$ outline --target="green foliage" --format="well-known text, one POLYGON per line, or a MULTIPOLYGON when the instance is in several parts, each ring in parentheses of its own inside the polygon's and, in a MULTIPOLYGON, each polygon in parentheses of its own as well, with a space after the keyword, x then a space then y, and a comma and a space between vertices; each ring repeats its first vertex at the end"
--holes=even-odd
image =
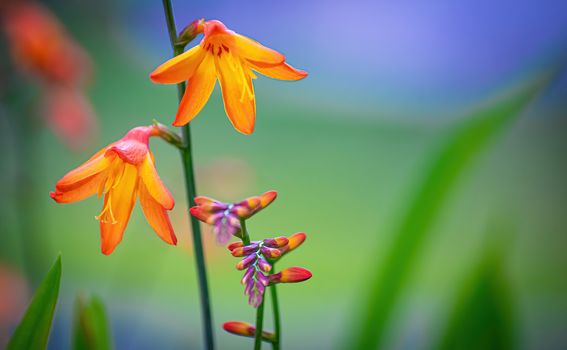
POLYGON ((36 291, 30 304, 22 320, 16 329, 7 347, 8 350, 33 350, 46 348, 59 293, 61 274, 61 257, 59 256, 36 291))
POLYGON ((78 296, 76 303, 73 342, 73 349, 78 350, 108 350, 112 348, 108 321, 103 303, 99 298, 95 297, 88 298, 83 296, 78 296))
POLYGON ((504 276, 502 260, 503 256, 503 249, 489 249, 485 255, 469 275, 457 297, 455 304, 451 309, 451 313, 439 345, 437 349, 445 350, 458 349, 467 350, 484 349, 488 350, 495 349, 504 350, 513 348, 514 342, 512 309, 510 303, 509 289, 504 276))
POLYGON ((416 264, 430 233, 430 229, 438 217, 445 202, 458 182, 459 178, 471 163, 501 130, 520 114, 527 104, 532 101, 546 84, 541 79, 526 85, 521 89, 481 109, 465 120, 446 136, 439 149, 430 158, 428 168, 423 171, 423 176, 419 181, 408 206, 401 216, 401 222, 397 225, 391 245, 382 260, 375 263, 378 268, 368 276, 370 283, 368 287, 368 298, 361 298, 360 313, 352 332, 353 338, 348 340, 344 348, 355 349, 375 349, 381 345, 391 313, 399 298, 408 279, 416 264))

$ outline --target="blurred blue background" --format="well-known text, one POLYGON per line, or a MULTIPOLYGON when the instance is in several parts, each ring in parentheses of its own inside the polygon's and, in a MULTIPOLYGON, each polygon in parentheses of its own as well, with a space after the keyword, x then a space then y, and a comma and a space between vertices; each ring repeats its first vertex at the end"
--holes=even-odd
MULTIPOLYGON (((364 315, 375 271, 383 269, 396 232, 437 154, 451 133, 486 105, 497 104, 506 93, 525 85, 527 80, 552 71, 553 79, 462 171, 440 207, 388 317, 380 346, 392 349, 436 349, 446 336, 460 295, 476 286, 465 281, 494 244, 511 308, 508 324, 514 349, 561 349, 567 343, 567 237, 566 96, 567 2, 558 0, 530 1, 479 1, 460 2, 374 1, 238 1, 172 1, 179 29, 196 18, 219 19, 231 28, 285 54, 289 63, 310 73, 309 78, 293 84, 260 77, 256 80, 257 120, 255 135, 245 136, 234 131, 224 113, 218 85, 203 112, 192 122, 199 193, 230 202, 274 188, 280 193, 276 202, 248 223, 253 238, 307 232, 307 242, 279 265, 308 267, 315 275, 306 283, 280 287, 285 349, 348 348, 364 315), (505 230, 491 229, 494 220, 510 223, 505 230)), ((3 330, 13 327, 27 302, 21 277, 31 252, 43 274, 59 250, 63 258, 62 291, 50 348, 68 348, 74 298, 81 289, 103 297, 107 308, 117 349, 200 348, 201 340, 197 287, 179 156, 173 148, 157 140, 151 143, 161 177, 177 199, 171 217, 180 242, 176 248, 161 243, 136 207, 122 243, 109 258, 100 254, 98 225, 94 218, 102 205, 95 197, 73 205, 57 206, 48 196, 58 178, 134 126, 151 123, 153 117, 169 125, 177 108, 175 87, 152 85, 147 74, 172 55, 160 1, 65 1, 45 2, 92 57, 96 71, 89 92, 99 120, 100 140, 82 153, 72 153, 46 129, 39 132, 33 175, 33 213, 22 213, 12 205, 20 190, 16 186, 18 140, 10 130, 10 112, 1 114, 2 152, 0 280, 3 330), (22 220, 32 220, 38 232, 32 242, 18 234, 22 220)), ((254 310, 247 305, 236 264, 225 248, 216 246, 209 230, 204 230, 218 348, 251 348, 251 340, 228 335, 220 327, 227 320, 254 321, 254 310)))

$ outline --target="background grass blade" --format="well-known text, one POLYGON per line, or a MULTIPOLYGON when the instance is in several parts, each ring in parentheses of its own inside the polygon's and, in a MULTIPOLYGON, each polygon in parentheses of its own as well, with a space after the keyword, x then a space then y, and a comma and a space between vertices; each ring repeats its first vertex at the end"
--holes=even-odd
MULTIPOLYGON (((506 281, 503 264, 505 249, 503 242, 499 242, 499 244, 491 246, 486 250, 477 265, 469 274, 457 296, 439 343, 436 349, 444 350, 459 349, 465 350, 482 349, 500 349, 504 350, 514 348, 514 336, 513 313, 511 301, 511 291, 506 281)), ((511 237, 509 228, 499 225, 496 229, 492 227, 488 237, 502 237, 503 232, 505 237, 511 237)))
POLYGON ((59 293, 61 274, 61 257, 59 256, 36 291, 28 308, 22 320, 16 329, 7 347, 8 350, 32 350, 45 349, 48 340, 59 293))
POLYGON ((94 296, 90 298, 80 295, 77 299, 76 304, 73 341, 73 349, 78 350, 108 350, 112 348, 112 344, 110 334, 110 329, 107 317, 103 303, 99 298, 94 296))
POLYGON ((521 89, 500 99, 475 113, 458 125, 452 133, 448 134, 438 151, 431 157, 428 168, 423 171, 424 176, 419 181, 410 203, 403 214, 394 234, 392 243, 382 260, 376 261, 374 265, 378 267, 374 272, 369 272, 368 296, 361 298, 362 303, 358 309, 359 313, 353 323, 352 336, 344 346, 349 349, 374 349, 380 346, 385 332, 385 328, 395 305, 398 300, 409 275, 414 267, 433 224, 437 218, 444 203, 455 186, 460 176, 470 163, 488 145, 489 141, 522 111, 547 84, 547 79, 539 79, 526 84, 521 89))

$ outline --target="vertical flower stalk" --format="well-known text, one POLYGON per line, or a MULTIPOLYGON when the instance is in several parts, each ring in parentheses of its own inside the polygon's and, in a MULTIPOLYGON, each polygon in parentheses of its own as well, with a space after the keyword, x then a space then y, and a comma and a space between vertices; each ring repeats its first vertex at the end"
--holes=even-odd
MULTIPOLYGON (((200 227, 198 220, 192 216, 190 217, 193 239, 193 243, 198 275, 198 282, 200 293, 205 349, 214 349, 214 341, 212 323, 212 318, 205 261, 200 227)), ((182 125, 183 146, 180 148, 185 176, 186 189, 189 206, 191 207, 195 206, 196 189, 193 162, 190 124, 182 125)), ((183 53, 184 45, 179 45, 177 39, 176 25, 170 0, 162 0, 170 39, 174 55, 177 56, 183 53)), ((179 102, 185 93, 185 82, 180 82, 177 86, 179 102)))
MULTIPOLYGON (((269 286, 271 293, 272 306, 272 310, 274 321, 274 340, 272 344, 274 350, 279 350, 281 342, 281 319, 280 314, 276 283, 269 286)), ((272 264, 272 266, 275 271, 275 264, 272 264)))

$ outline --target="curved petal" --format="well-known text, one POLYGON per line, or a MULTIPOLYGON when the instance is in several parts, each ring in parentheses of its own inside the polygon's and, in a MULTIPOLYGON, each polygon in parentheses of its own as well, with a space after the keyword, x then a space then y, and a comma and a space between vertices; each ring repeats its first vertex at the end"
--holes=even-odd
POLYGON ((129 164, 125 164, 125 169, 119 184, 115 188, 111 188, 105 197, 105 205, 108 203, 116 222, 110 222, 100 221, 101 237, 101 249, 104 255, 109 255, 121 241, 132 211, 136 198, 137 174, 137 170, 135 166, 129 164))
POLYGON ((56 191, 68 191, 74 189, 82 183, 82 181, 107 169, 112 160, 112 156, 105 156, 106 147, 97 153, 87 161, 64 176, 56 183, 56 191))
POLYGON ((225 110, 233 126, 239 131, 245 134, 249 134, 253 133, 255 124, 256 110, 254 91, 250 69, 242 64, 242 61, 233 55, 227 54, 228 55, 215 56, 215 63, 217 70, 217 74, 220 84, 222 92, 225 110))
POLYGON ((198 68, 188 82, 187 87, 177 112, 176 118, 173 124, 175 126, 182 126, 190 122, 202 109, 208 100, 214 88, 216 80, 214 60, 212 54, 207 54, 198 68))
POLYGON ((268 77, 281 80, 294 81, 299 80, 304 78, 309 74, 305 71, 299 70, 284 62, 281 64, 274 66, 264 66, 249 62, 251 68, 264 75, 268 77))
POLYGON ((276 65, 282 63, 285 59, 284 55, 274 50, 264 46, 256 41, 242 35, 236 33, 230 36, 233 38, 233 45, 231 45, 238 55, 249 60, 266 64, 276 65))
POLYGON ((176 245, 177 243, 177 239, 165 209, 158 203, 150 193, 148 188, 144 184, 140 184, 139 189, 139 196, 141 205, 146 219, 150 225, 162 240, 169 244, 176 245))
POLYGON ((101 172, 76 183, 74 188, 67 190, 56 190, 55 192, 51 192, 50 195, 57 203, 70 203, 79 201, 97 193, 99 189, 105 181, 107 177, 105 172, 101 172))
POLYGON ((174 200, 171 194, 165 186, 161 180, 158 174, 151 156, 147 155, 144 160, 139 167, 140 175, 141 178, 150 195, 165 209, 170 210, 174 207, 174 200))
POLYGON ((157 68, 150 74, 150 78, 153 82, 163 84, 176 84, 189 79, 195 72, 204 58, 206 51, 202 49, 200 45, 198 45, 180 55, 174 57, 164 63, 157 68))

